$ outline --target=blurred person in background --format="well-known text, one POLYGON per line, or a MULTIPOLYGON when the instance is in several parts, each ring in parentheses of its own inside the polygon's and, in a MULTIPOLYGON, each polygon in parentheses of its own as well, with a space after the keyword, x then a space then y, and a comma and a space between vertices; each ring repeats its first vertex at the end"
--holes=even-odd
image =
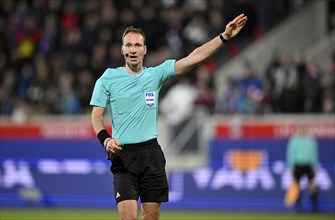
MULTIPOLYGON (((315 181, 315 174, 318 162, 318 144, 316 140, 308 131, 307 125, 302 123, 297 129, 296 133, 289 139, 287 149, 286 155, 287 163, 289 168, 292 173, 294 184, 297 184, 300 188, 300 182, 302 177, 307 176, 309 185, 310 198, 313 212, 318 212, 318 190, 317 185, 315 181)), ((302 211, 301 200, 301 193, 299 193, 299 196, 296 202, 296 210, 300 212, 302 211)))
POLYGON ((281 112, 282 110, 282 103, 281 103, 284 80, 282 75, 277 74, 279 69, 281 68, 283 61, 285 57, 284 53, 280 50, 276 49, 273 53, 272 57, 265 71, 266 83, 266 88, 271 106, 274 113, 281 112))
POLYGON ((197 96, 197 91, 194 85, 192 85, 189 79, 185 77, 180 78, 179 82, 169 89, 167 93, 162 100, 160 104, 161 107, 160 110, 162 114, 166 119, 167 122, 171 128, 172 140, 178 136, 191 117, 193 112, 194 102, 197 96))
POLYGON ((321 69, 315 60, 311 60, 307 62, 307 68, 303 83, 303 88, 305 96, 304 103, 304 111, 308 113, 316 113, 321 111, 321 101, 322 93, 320 83, 320 81, 322 73, 321 69))
POLYGON ((325 61, 325 69, 320 79, 320 85, 322 89, 322 112, 327 113, 335 113, 335 52, 334 55, 330 58, 325 61))
POLYGON ((143 66, 143 61, 147 51, 145 34, 142 30, 131 26, 123 32, 121 52, 124 56, 125 66, 114 68, 108 68, 96 82, 90 103, 93 107, 91 117, 92 125, 100 142, 108 154, 108 159, 112 160, 111 170, 114 178, 114 191, 120 219, 137 219, 138 215, 137 199, 141 199, 142 219, 159 219, 161 202, 168 202, 168 184, 165 169, 165 158, 157 139, 157 121, 159 92, 164 82, 173 77, 183 75, 206 60, 220 50, 226 42, 236 36, 246 24, 247 18, 243 13, 226 25, 224 32, 194 50, 187 56, 178 60, 168 60, 157 66, 147 68, 143 66), (103 115, 106 108, 109 108, 112 125, 112 137, 104 127, 103 115))
POLYGON ((261 104, 264 99, 263 84, 262 79, 256 71, 252 64, 249 61, 245 61, 243 69, 241 76, 235 79, 235 85, 240 91, 240 95, 239 100, 237 104, 238 105, 237 110, 240 113, 261 113, 261 104))
POLYGON ((241 73, 236 77, 232 77, 228 79, 228 86, 227 90, 224 95, 222 106, 226 112, 230 113, 249 114, 259 114, 265 111, 266 94, 264 88, 263 79, 253 66, 249 61, 245 61, 243 65, 243 69, 241 73))
POLYGON ((302 111, 300 109, 302 105, 302 99, 299 88, 300 88, 299 74, 296 66, 291 55, 287 56, 283 61, 282 66, 283 67, 278 70, 277 75, 282 75, 284 80, 283 84, 281 100, 282 110, 283 113, 297 113, 302 111))
POLYGON ((197 90, 198 94, 194 103, 197 109, 201 109, 208 113, 213 113, 214 111, 215 101, 214 80, 214 74, 216 67, 215 62, 211 61, 208 61, 203 64, 197 68, 196 73, 196 83, 195 83, 197 90))

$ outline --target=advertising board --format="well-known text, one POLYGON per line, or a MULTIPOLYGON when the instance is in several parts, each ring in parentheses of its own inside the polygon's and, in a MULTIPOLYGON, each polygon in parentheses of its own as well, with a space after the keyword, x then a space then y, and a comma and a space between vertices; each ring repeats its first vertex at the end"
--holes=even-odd
MULTIPOLYGON (((71 130, 65 131, 57 126, 53 128, 58 132, 51 132, 50 127, 47 132, 40 127, 35 127, 35 134, 27 126, 25 131, 31 134, 16 139, 8 130, 1 133, 0 148, 0 205, 15 207, 37 206, 46 207, 103 207, 116 208, 112 182, 112 176, 109 170, 110 162, 105 159, 105 152, 89 129, 73 126, 71 130), (70 131, 72 135, 65 134, 70 131)), ((170 193, 170 202, 163 205, 164 208, 183 209, 233 210, 284 211, 291 211, 284 206, 283 197, 292 179, 285 161, 287 137, 259 137, 245 136, 235 139, 217 134, 210 141, 208 165, 202 168, 187 171, 179 170, 168 170, 170 193)), ((335 152, 334 139, 330 137, 318 138, 319 150, 319 164, 316 174, 316 178, 320 191, 320 201, 319 206, 321 212, 335 212, 335 152)), ((303 179, 301 183, 304 209, 310 210, 307 186, 307 179, 303 179)), ((2 131, 7 127, 2 126, 2 131)))

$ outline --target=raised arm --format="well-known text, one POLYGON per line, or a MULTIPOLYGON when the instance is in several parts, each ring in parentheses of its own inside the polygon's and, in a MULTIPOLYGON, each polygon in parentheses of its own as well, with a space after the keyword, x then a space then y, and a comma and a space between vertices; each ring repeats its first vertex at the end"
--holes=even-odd
POLYGON ((214 54, 224 45, 223 41, 226 40, 226 41, 236 36, 245 25, 247 21, 247 17, 243 14, 238 15, 233 21, 231 21, 227 24, 224 32, 218 36, 214 38, 210 41, 197 48, 191 53, 186 57, 176 61, 175 65, 176 75, 182 75, 188 72, 193 68, 200 64, 214 54), (220 35, 224 39, 220 39, 220 35))

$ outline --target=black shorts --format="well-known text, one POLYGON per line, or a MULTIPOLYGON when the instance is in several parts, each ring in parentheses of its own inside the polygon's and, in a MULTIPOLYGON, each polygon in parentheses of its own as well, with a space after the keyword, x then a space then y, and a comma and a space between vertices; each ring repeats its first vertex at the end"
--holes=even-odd
POLYGON ((299 182, 302 176, 307 175, 309 181, 311 181, 313 180, 315 175, 313 167, 309 165, 295 165, 294 167, 293 176, 294 174, 294 179, 298 182, 299 182))
POLYGON ((112 156, 112 161, 111 170, 113 174, 114 181, 114 191, 116 202, 117 203, 124 200, 137 200, 140 196, 141 203, 146 202, 168 202, 168 183, 165 169, 166 161, 162 150, 156 139, 153 139, 142 143, 134 144, 126 144, 122 147, 122 151, 117 153, 112 156))

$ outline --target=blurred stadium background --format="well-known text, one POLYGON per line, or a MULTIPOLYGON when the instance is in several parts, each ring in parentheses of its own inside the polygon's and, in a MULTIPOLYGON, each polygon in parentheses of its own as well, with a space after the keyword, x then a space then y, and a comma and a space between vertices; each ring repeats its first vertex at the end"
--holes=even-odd
POLYGON ((95 81, 104 71, 106 67, 124 65, 120 50, 121 36, 125 27, 132 25, 142 28, 147 35, 148 53, 145 59, 145 66, 157 65, 167 58, 180 58, 223 31, 226 23, 240 13, 245 13, 249 19, 247 25, 237 38, 230 41, 219 53, 184 77, 171 80, 162 88, 160 96, 159 140, 166 153, 170 187, 170 202, 162 205, 162 219, 334 219, 335 213, 335 97, 334 49, 335 25, 335 0, 121 0, 0 0, 0 86, 0 219, 117 219, 109 164, 91 128, 89 102, 95 81), (302 180, 303 196, 303 213, 296 214, 294 208, 284 207, 283 196, 292 180, 285 161, 287 140, 301 122, 308 124, 310 131, 317 137, 319 145, 319 163, 316 179, 320 189, 319 214, 311 214, 306 179, 302 180))

